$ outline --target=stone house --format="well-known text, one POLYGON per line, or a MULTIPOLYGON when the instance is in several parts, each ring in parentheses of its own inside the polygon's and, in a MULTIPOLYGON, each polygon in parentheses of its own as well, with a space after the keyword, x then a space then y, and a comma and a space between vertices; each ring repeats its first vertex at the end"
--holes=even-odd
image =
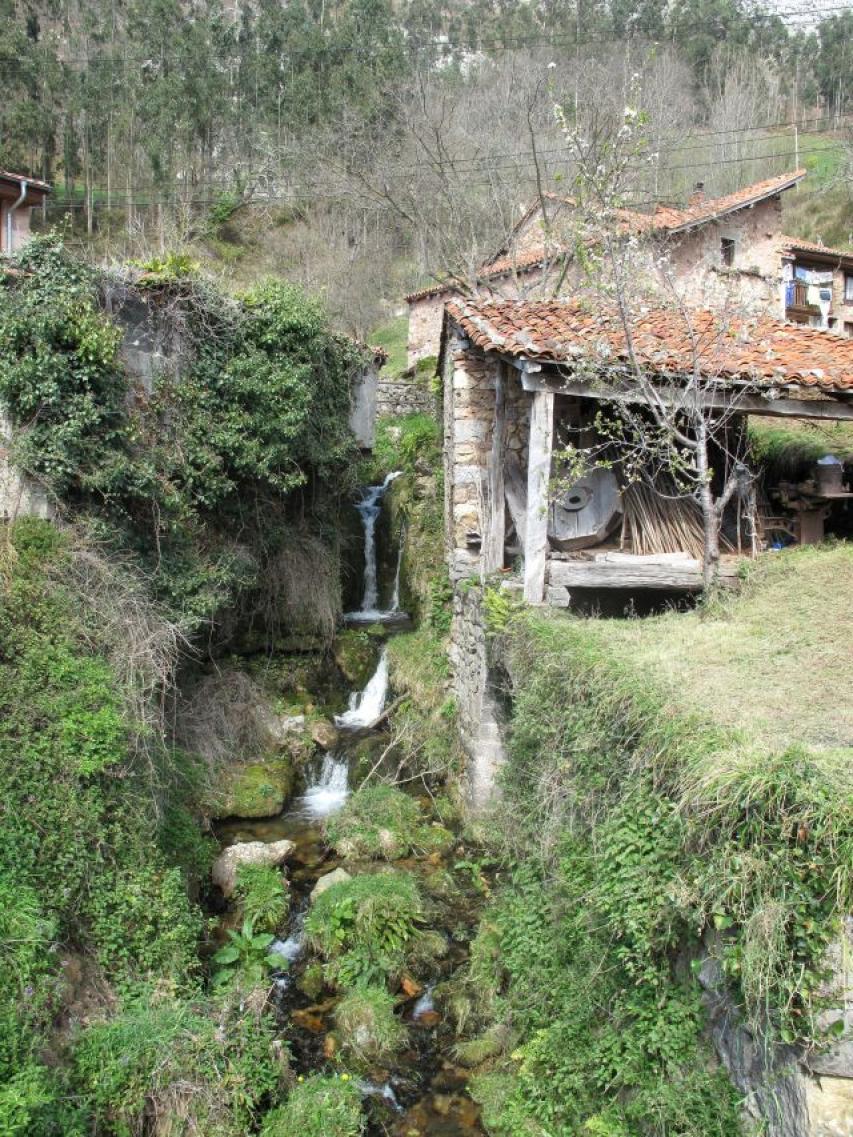
POLYGON ((0 171, 0 253, 9 254, 19 250, 29 238, 32 209, 41 204, 51 189, 47 183, 21 175, 0 171))
POLYGON ((849 338, 853 338, 853 253, 833 249, 797 238, 782 237, 782 261, 785 286, 785 316, 791 321, 832 330, 849 338))
MULTIPOLYGON (((448 554, 453 580, 498 572, 523 559, 524 597, 530 602, 568 606, 570 591, 609 589, 691 592, 702 587, 702 526, 692 497, 652 493, 651 505, 623 472, 620 453, 609 466, 596 466, 566 488, 554 492, 555 452, 568 433, 588 446, 598 432, 597 412, 603 403, 648 404, 649 395, 637 385, 629 366, 625 330, 615 310, 577 300, 455 300, 447 304, 439 367, 444 387, 444 449, 448 554), (662 521, 654 526, 647 519, 655 510, 662 521)), ((689 325, 681 323, 670 308, 644 308, 632 325, 633 352, 663 405, 674 405, 700 369, 700 381, 694 386, 710 412, 724 416, 734 432, 740 430, 745 415, 852 421, 853 417, 853 341, 764 315, 726 319, 719 311, 692 308, 689 325)), ((853 497, 842 484, 843 468, 831 460, 807 484, 788 487, 779 518, 767 514, 749 533, 769 544, 775 532, 785 532, 785 542, 820 540, 829 510, 853 497)), ((729 553, 722 556, 721 576, 735 576, 739 555, 756 547, 743 536, 740 490, 731 503, 729 553)))
MULTIPOLYGON (((649 283, 661 285, 664 271, 669 283, 687 304, 712 308, 728 305, 781 317, 786 313, 782 252, 789 240, 781 234, 781 195, 804 179, 806 170, 798 170, 753 184, 721 198, 707 198, 699 185, 685 207, 658 205, 652 214, 624 208, 616 212, 615 223, 625 238, 634 238, 645 259, 649 283)), ((577 297, 589 287, 575 253, 577 234, 572 233, 576 212, 574 200, 547 193, 521 217, 502 248, 480 270, 472 290, 459 281, 438 284, 409 295, 408 364, 438 354, 445 304, 452 298, 472 291, 480 297, 526 298, 577 297)))

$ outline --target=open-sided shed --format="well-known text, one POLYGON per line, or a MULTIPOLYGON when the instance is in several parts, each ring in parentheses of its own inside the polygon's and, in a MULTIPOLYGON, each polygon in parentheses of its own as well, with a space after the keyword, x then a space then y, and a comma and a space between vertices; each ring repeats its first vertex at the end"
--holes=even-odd
MULTIPOLYGON (((746 415, 840 421, 853 419, 853 342, 830 333, 765 317, 727 317, 725 313, 674 308, 643 308, 626 321, 616 308, 570 301, 457 301, 447 305, 440 367, 444 382, 447 518, 452 572, 457 579, 473 572, 498 572, 518 552, 524 556, 524 596, 533 603, 567 604, 569 588, 695 590, 703 585, 703 565, 691 542, 661 551, 626 537, 624 499, 629 486, 619 475, 619 457, 598 467, 580 484, 553 492, 555 441, 564 427, 582 439, 594 430, 598 407, 657 403, 661 409, 678 405, 686 396, 712 420, 723 418, 736 431, 746 415)), ((790 519, 771 521, 801 541, 816 539, 827 502, 849 496, 832 468, 824 482, 789 493, 790 519)), ((737 556, 722 557, 720 574, 735 575, 737 556)), ((662 498, 658 506, 664 514, 676 507, 662 498)))

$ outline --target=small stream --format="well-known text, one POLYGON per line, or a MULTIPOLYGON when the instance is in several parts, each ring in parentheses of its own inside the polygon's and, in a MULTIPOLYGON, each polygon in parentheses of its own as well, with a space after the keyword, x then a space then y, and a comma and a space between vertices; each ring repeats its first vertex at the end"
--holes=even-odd
MULTIPOLYGON (((274 975, 273 1000, 281 1031, 290 1048, 298 1075, 336 1067, 329 1051, 333 1012, 338 996, 326 988, 314 1002, 301 989, 300 980, 310 959, 303 930, 311 892, 318 879, 335 869, 342 862, 323 840, 323 821, 343 806, 349 793, 353 751, 382 713, 388 694, 388 650, 383 648, 373 675, 361 692, 351 692, 348 709, 334 718, 341 737, 333 750, 320 755, 306 773, 304 789, 279 816, 262 820, 233 820, 217 825, 217 835, 224 846, 243 841, 276 841, 286 838, 296 845, 286 867, 291 889, 291 909, 287 923, 272 946, 272 952, 282 957, 282 970, 274 975)), ((372 1071, 369 1077, 356 1080, 367 1105, 369 1137, 485 1137, 479 1122, 479 1109, 465 1091, 468 1072, 453 1062, 454 1032, 436 1007, 435 984, 448 980, 468 959, 468 941, 475 930, 481 898, 464 879, 459 882, 458 901, 442 907, 449 950, 439 965, 441 974, 423 982, 410 996, 401 991, 398 1012, 409 1027, 410 1045, 389 1068, 372 1071)), ((386 622, 399 606, 400 551, 391 607, 388 611, 377 611, 378 593, 375 529, 383 495, 396 473, 377 486, 367 488, 358 507, 366 534, 364 598, 357 621, 386 622)), ((456 857, 452 850, 443 864, 435 856, 396 861, 396 866, 421 875, 453 869, 456 857)))

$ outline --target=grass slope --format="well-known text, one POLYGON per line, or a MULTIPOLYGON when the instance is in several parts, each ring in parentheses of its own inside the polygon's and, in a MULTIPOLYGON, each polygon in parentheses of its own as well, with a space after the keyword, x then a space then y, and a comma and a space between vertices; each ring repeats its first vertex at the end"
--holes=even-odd
MULTIPOLYGON (((692 613, 629 621, 587 619, 531 608, 514 613, 496 645, 506 662, 512 698, 511 727, 494 839, 513 869, 497 886, 471 951, 472 1021, 482 1040, 506 1039, 478 1070, 472 1084, 491 1137, 594 1133, 614 1137, 736 1137, 743 1133, 735 1092, 715 1060, 708 1040, 699 965, 710 960, 731 1003, 768 1055, 786 1059, 777 1042, 811 1044, 819 1037, 823 984, 830 978, 825 956, 851 906, 853 807, 851 720, 842 685, 851 661, 850 587, 853 582, 853 549, 826 546, 764 557, 740 593, 692 613)), ((779 1120, 772 1084, 760 1105, 771 1130, 779 1120)))
POLYGON ((753 569, 742 593, 706 610, 685 615, 673 613, 648 620, 601 622, 597 631, 612 651, 624 658, 667 693, 675 710, 704 714, 720 726, 737 728, 759 750, 801 744, 812 748, 853 747, 853 707, 844 696, 845 677, 853 667, 853 610, 849 604, 853 584, 853 547, 842 545, 835 547, 810 547, 764 556, 753 569))

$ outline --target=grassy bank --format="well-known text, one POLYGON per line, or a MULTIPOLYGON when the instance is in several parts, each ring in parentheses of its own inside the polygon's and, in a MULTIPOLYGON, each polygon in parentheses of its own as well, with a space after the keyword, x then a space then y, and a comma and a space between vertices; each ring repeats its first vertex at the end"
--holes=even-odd
POLYGON ((514 700, 509 760, 504 777, 504 851, 515 866, 515 881, 498 893, 477 939, 472 975, 482 1030, 504 1038, 503 1054, 482 1068, 474 1084, 492 1134, 725 1135, 740 1133, 738 1099, 706 1040, 698 967, 708 958, 719 968, 739 1017, 768 1042, 817 1042, 825 953, 851 903, 853 793, 851 716, 839 691, 850 662, 851 628, 847 600, 853 580, 853 552, 840 546, 768 557, 755 568, 742 593, 701 612, 630 621, 584 620, 556 613, 523 612, 512 621, 503 641, 514 700))

